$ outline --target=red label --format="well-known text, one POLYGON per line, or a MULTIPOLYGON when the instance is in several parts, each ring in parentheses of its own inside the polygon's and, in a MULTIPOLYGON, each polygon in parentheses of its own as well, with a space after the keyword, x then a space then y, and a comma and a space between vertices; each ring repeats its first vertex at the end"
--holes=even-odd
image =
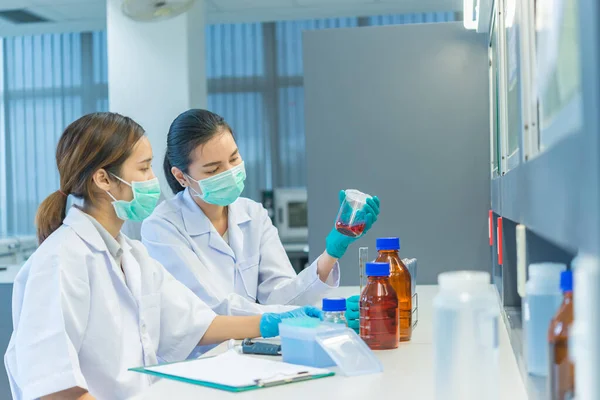
POLYGON ((503 227, 502 226, 502 217, 497 218, 497 244, 498 260, 498 264, 501 265, 503 264, 503 250, 502 231, 503 227))
POLYGON ((491 246, 493 246, 493 211, 491 210, 489 211, 488 222, 488 226, 489 244, 491 246))

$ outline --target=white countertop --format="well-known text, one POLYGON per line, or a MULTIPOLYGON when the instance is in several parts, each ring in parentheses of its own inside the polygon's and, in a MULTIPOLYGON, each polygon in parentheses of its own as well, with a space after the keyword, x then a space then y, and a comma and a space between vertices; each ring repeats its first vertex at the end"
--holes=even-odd
MULTIPOLYGON (((432 301, 437 292, 437 286, 416 286, 419 297, 419 322, 412 335, 412 340, 408 343, 401 343, 398 349, 375 352, 383 364, 385 372, 378 374, 347 378, 338 373, 334 377, 239 393, 234 393, 163 379, 156 383, 136 399, 143 400, 174 398, 179 400, 194 399, 282 400, 300 400, 330 398, 350 400, 355 399, 363 400, 368 398, 410 400, 423 400, 434 399, 434 375, 432 333, 432 301)), ((506 327, 501 318, 499 337, 499 399, 526 400, 527 396, 509 339, 506 327)), ((342 287, 333 291, 333 295, 346 297, 358 293, 358 287, 342 287)), ((219 353, 226 349, 226 345, 221 345, 210 352, 219 353)))

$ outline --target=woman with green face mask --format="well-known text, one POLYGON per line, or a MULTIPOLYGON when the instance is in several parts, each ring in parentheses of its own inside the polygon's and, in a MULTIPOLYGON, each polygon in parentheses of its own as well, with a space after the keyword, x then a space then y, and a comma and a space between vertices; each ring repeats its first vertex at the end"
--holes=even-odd
MULTIPOLYGON (((245 165, 231 128, 221 117, 207 110, 193 109, 180 114, 173 122, 168 133, 164 171, 175 197, 159 205, 156 210, 142 225, 142 240, 152 257, 160 261, 170 272, 220 315, 251 315, 269 311, 280 311, 318 302, 328 290, 339 285, 340 273, 338 262, 354 239, 333 230, 326 239, 326 249, 306 270, 296 274, 267 212, 260 203, 241 197, 246 177, 245 165)), ((365 207, 368 231, 379 215, 379 200, 375 197, 365 207)))
POLYGON ((40 246, 18 273, 13 288, 13 333, 5 357, 5 361, 13 398, 108 399, 122 399, 134 397, 151 384, 151 380, 140 374, 129 372, 128 368, 158 364, 159 359, 169 362, 187 359, 198 345, 215 344, 231 338, 264 337, 277 336, 279 323, 283 318, 320 317, 320 310, 308 307, 280 314, 269 313, 258 316, 233 317, 219 316, 191 291, 173 277, 155 260, 150 257, 142 244, 123 235, 120 231, 125 220, 140 221, 149 215, 156 206, 161 191, 151 167, 152 149, 142 128, 130 119, 114 113, 99 113, 85 116, 70 125, 59 139, 56 155, 60 177, 60 188, 43 201, 38 210, 36 222, 40 246), (82 205, 67 209, 67 196, 77 197, 82 205))

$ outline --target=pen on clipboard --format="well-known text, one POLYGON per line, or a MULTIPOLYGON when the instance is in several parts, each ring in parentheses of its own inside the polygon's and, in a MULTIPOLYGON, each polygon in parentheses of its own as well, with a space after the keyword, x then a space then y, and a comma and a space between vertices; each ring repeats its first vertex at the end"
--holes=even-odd
POLYGON ((280 385, 311 379, 313 375, 308 371, 302 371, 292 376, 286 376, 282 378, 259 379, 255 380, 256 385, 260 387, 267 387, 280 385))

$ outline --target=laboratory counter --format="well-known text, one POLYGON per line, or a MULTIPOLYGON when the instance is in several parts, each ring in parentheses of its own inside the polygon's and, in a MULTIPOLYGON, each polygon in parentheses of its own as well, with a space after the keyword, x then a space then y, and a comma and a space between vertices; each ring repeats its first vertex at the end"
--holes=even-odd
MULTIPOLYGON (((239 393, 232 393, 165 379, 160 380, 135 399, 146 400, 173 398, 180 400, 191 399, 199 399, 276 400, 300 400, 330 398, 350 400, 362 400, 370 398, 385 399, 414 399, 423 400, 434 399, 434 366, 432 318, 433 314, 432 302, 438 290, 437 285, 418 285, 417 290, 419 297, 419 320, 409 343, 401 343, 398 349, 374 352, 384 365, 384 373, 354 377, 343 377, 336 368, 330 368, 337 373, 334 377, 239 393)), ((499 331, 499 399, 526 400, 527 395, 511 345, 504 321, 500 318, 499 331)), ((332 296, 347 297, 359 293, 359 287, 341 287, 331 292, 332 296)), ((210 351, 213 355, 228 350, 225 343, 210 351)))

